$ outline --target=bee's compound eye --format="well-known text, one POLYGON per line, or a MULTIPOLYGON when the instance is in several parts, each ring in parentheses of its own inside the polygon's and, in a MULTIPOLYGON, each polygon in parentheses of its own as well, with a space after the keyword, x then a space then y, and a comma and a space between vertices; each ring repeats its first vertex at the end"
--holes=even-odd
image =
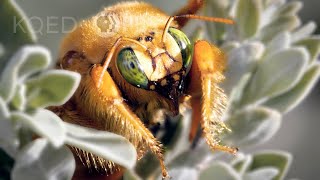
POLYGON ((181 51, 181 55, 183 60, 183 64, 184 68, 186 68, 188 73, 192 63, 192 47, 190 41, 186 35, 186 34, 179 30, 175 28, 171 27, 170 26, 168 33, 174 38, 178 45, 181 51))
POLYGON ((147 89, 148 87, 148 83, 149 81, 142 68, 141 67, 136 55, 135 54, 133 49, 129 47, 126 47, 119 51, 117 58, 117 67, 120 73, 126 81, 135 86, 141 88, 147 89))

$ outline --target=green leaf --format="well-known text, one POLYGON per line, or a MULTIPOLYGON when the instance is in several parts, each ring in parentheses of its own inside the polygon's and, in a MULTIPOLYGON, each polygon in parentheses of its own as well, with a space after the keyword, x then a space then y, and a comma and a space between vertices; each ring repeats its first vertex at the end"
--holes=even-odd
POLYGON ((250 72, 255 68, 257 61, 262 55, 264 50, 264 45, 258 42, 254 42, 250 43, 244 44, 243 45, 229 52, 228 57, 228 63, 226 71, 226 79, 223 83, 224 88, 227 93, 230 92, 231 88, 234 87, 245 73, 250 72))
POLYGON ((285 50, 289 48, 291 43, 290 37, 291 37, 289 32, 285 31, 285 32, 280 33, 273 38, 267 45, 265 54, 268 55, 270 54, 279 52, 285 50))
POLYGON ((2 73, 2 75, 0 78, 0 94, 7 102, 11 99, 15 92, 15 90, 19 80, 19 84, 24 79, 33 73, 37 72, 45 68, 49 65, 50 57, 48 50, 40 46, 25 46, 19 50, 10 60, 2 73))
POLYGON ((263 42, 267 42, 269 41, 279 33, 286 31, 291 31, 297 27, 301 24, 300 19, 296 16, 281 16, 275 20, 268 25, 262 28, 258 36, 263 42))
POLYGON ((21 85, 17 85, 17 88, 14 96, 13 97, 11 102, 10 103, 11 106, 16 110, 20 111, 24 111, 26 104, 26 97, 25 99, 26 88, 24 84, 19 84, 21 85))
POLYGON ((240 176, 231 166, 224 162, 217 162, 215 163, 214 163, 209 167, 201 172, 199 180, 210 180, 214 179, 225 180, 239 180, 241 179, 240 176))
POLYGON ((312 34, 316 29, 317 27, 315 22, 311 21, 312 22, 309 22, 303 26, 299 28, 293 32, 292 32, 291 36, 292 38, 292 42, 296 42, 302 39, 306 38, 312 34))
POLYGON ((280 127, 281 119, 281 114, 276 111, 267 108, 261 107, 252 107, 245 109, 234 114, 234 115, 227 119, 226 123, 229 128, 232 129, 232 132, 224 135, 223 140, 226 144, 230 144, 234 146, 240 147, 260 144, 268 140, 277 132, 280 127))
POLYGON ((312 36, 314 37, 309 37, 301 40, 295 43, 295 45, 299 46, 303 46, 307 49, 310 54, 310 60, 309 62, 310 64, 317 60, 318 57, 320 52, 320 36, 312 36))
MULTIPOLYGON (((192 180, 198 180, 198 171, 196 169, 192 168, 187 168, 181 167, 183 168, 178 168, 170 169, 169 172, 170 177, 175 180, 187 180, 185 179, 192 180)), ((163 180, 162 175, 158 176, 157 180, 163 180)))
POLYGON ((249 172, 243 176, 243 180, 258 180, 256 179, 263 180, 272 180, 279 174, 279 170, 275 168, 267 167, 263 168, 256 169, 253 171, 249 172))
POLYGON ((17 156, 11 176, 13 180, 25 180, 44 179, 48 180, 67 179, 71 179, 73 175, 75 168, 75 161, 72 153, 67 147, 63 146, 58 149, 53 148, 45 139, 37 139, 26 146, 17 156))
POLYGON ((74 72, 62 70, 52 70, 42 74, 38 77, 30 80, 26 83, 27 87, 27 91, 28 97, 27 101, 29 106, 34 108, 39 107, 44 107, 51 106, 60 105, 66 102, 73 94, 77 88, 79 84, 80 80, 80 75, 74 72))
POLYGON ((318 63, 313 65, 312 65, 304 75, 297 85, 291 89, 287 92, 271 99, 265 102, 264 105, 277 110, 283 113, 287 113, 295 107, 310 93, 312 89, 316 84, 320 76, 320 64, 318 63))
POLYGON ((243 38, 241 39, 246 39, 251 37, 255 35, 259 28, 260 18, 262 11, 262 1, 260 0, 239 0, 237 5, 236 12, 236 21, 240 36, 243 38))
POLYGON ((246 89, 243 99, 243 104, 248 104, 262 100, 266 98, 270 98, 278 95, 290 89, 298 83, 302 76, 306 68, 309 57, 307 51, 302 48, 292 48, 268 56, 261 60, 255 73, 253 76, 251 81, 246 89))
POLYGON ((66 132, 65 128, 61 119, 51 111, 43 109, 40 109, 32 116, 19 112, 14 112, 12 113, 12 117, 13 119, 22 123, 31 130, 37 134, 42 137, 46 137, 52 144, 55 147, 59 147, 63 145, 65 140, 66 132))
POLYGON ((250 170, 256 170, 260 168, 267 167, 274 167, 278 169, 279 170, 279 174, 277 175, 278 176, 272 179, 277 180, 282 180, 285 176, 287 173, 287 172, 292 160, 292 157, 290 153, 279 151, 264 151, 266 152, 261 152, 254 155, 253 161, 251 165, 250 170))
POLYGON ((67 144, 81 149, 92 153, 100 157, 105 159, 110 160, 128 169, 132 169, 136 162, 137 156, 135 147, 126 139, 123 137, 109 132, 96 130, 82 127, 81 126, 65 123, 65 127, 67 128, 67 135, 66 142, 67 144))
POLYGON ((0 3, 0 13, 1 11, 0 22, 1 26, 0 33, 0 40, 1 44, 5 47, 5 51, 4 55, 0 59, 0 72, 2 72, 5 65, 9 62, 9 58, 23 45, 33 43, 35 42, 36 38, 31 26, 27 18, 17 4, 12 0, 2 0, 0 3))

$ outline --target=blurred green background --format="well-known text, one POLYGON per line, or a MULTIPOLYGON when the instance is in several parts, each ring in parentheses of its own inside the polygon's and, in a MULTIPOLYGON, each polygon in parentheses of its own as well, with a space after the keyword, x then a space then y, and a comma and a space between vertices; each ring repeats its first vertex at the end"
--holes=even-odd
MULTIPOLYGON (((284 116, 284 120, 280 130, 272 139, 265 144, 245 151, 255 151, 259 149, 279 149, 291 152, 294 157, 292 165, 287 177, 288 178, 311 179, 320 175, 318 168, 318 162, 320 162, 320 145, 318 137, 320 136, 320 113, 318 109, 320 102, 320 95, 319 90, 320 84, 318 84, 309 97, 293 111, 284 116)), ((25 12, 28 17, 32 19, 32 24, 37 34, 39 43, 47 47, 51 50, 53 59, 56 59, 60 42, 65 33, 62 31, 71 29, 75 23, 69 17, 73 18, 77 21, 91 16, 102 10, 103 7, 113 4, 118 1, 114 0, 58 0, 54 1, 48 0, 15 0, 25 12), (68 17, 64 22, 62 17, 68 17)), ((304 0, 304 7, 300 13, 303 23, 313 20, 320 25, 320 14, 318 13, 320 5, 320 0, 304 0)), ((146 0, 155 6, 160 8, 170 14, 186 3, 187 0, 146 0)))

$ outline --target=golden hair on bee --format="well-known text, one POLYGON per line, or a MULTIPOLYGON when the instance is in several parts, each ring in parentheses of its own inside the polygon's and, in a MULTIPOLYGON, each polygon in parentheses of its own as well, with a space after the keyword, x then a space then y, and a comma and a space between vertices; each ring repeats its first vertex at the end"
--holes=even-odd
MULTIPOLYGON (((204 137, 212 150, 220 150, 235 153, 237 149, 221 145, 219 139, 219 134, 223 131, 228 129, 221 120, 222 114, 225 107, 226 99, 222 89, 218 87, 218 83, 222 81, 224 77, 222 73, 224 66, 225 56, 217 47, 203 40, 196 42, 193 48, 190 41, 181 29, 189 19, 195 19, 232 24, 232 20, 227 19, 194 15, 203 5, 203 0, 189 0, 188 4, 174 15, 170 16, 152 5, 141 2, 123 2, 106 8, 95 16, 81 22, 75 29, 63 39, 60 49, 58 66, 56 67, 80 73, 82 77, 81 83, 72 98, 64 106, 50 108, 55 112, 65 121, 101 130, 109 131, 124 136, 136 147, 140 160, 148 149, 158 157, 161 166, 163 177, 168 177, 164 159, 162 145, 149 130, 155 123, 162 122, 165 115, 174 116, 184 112, 179 112, 179 107, 189 104, 193 111, 190 139, 192 141, 200 123, 203 130, 204 137)), ((114 163, 77 148, 71 148, 85 166, 90 169, 95 169, 99 172, 110 173, 119 168, 114 163)))

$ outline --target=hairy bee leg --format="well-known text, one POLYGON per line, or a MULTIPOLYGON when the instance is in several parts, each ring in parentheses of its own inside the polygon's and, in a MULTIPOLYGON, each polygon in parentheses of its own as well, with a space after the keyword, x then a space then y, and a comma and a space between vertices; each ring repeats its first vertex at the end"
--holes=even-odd
POLYGON ((189 75, 191 79, 187 92, 189 94, 192 96, 191 103, 194 111, 193 116, 192 129, 191 127, 190 137, 194 136, 198 127, 197 123, 200 121, 204 136, 208 144, 212 150, 220 150, 228 152, 233 154, 237 152, 236 148, 220 145, 219 135, 225 130, 229 130, 221 120, 222 118, 223 111, 225 108, 226 100, 226 96, 221 88, 217 87, 217 83, 221 82, 224 78, 222 72, 224 68, 224 64, 225 58, 223 54, 219 49, 205 41, 196 41, 194 49, 194 57, 192 66, 189 75), (208 49, 212 49, 212 51, 208 51, 208 49))
POLYGON ((117 104, 116 106, 121 116, 124 116, 126 121, 131 123, 134 128, 133 127, 132 131, 136 131, 141 134, 142 138, 144 138, 150 149, 157 157, 159 159, 163 177, 168 177, 168 174, 166 168, 164 164, 164 159, 162 149, 160 142, 156 140, 156 139, 152 134, 144 125, 140 119, 136 116, 134 114, 128 107, 128 106, 123 103, 119 103, 121 104, 117 104))
POLYGON ((101 74, 104 70, 102 66, 96 66, 91 70, 91 75, 95 83, 95 85, 98 89, 98 97, 106 97, 106 94, 108 94, 108 99, 113 98, 113 102, 108 100, 104 102, 104 107, 108 106, 113 112, 110 114, 115 114, 118 118, 118 124, 125 126, 119 133, 124 136, 130 141, 131 140, 135 144, 139 143, 146 144, 151 151, 151 152, 155 154, 159 160, 162 171, 163 178, 168 178, 169 176, 166 168, 164 163, 163 150, 161 144, 145 126, 142 122, 136 115, 122 99, 119 91, 113 81, 109 73, 105 72, 101 80, 100 78, 101 74))
POLYGON ((231 154, 235 154, 238 150, 237 148, 227 147, 229 146, 220 145, 219 135, 226 130, 230 131, 226 126, 221 120, 223 114, 223 110, 225 109, 226 100, 226 96, 223 91, 215 84, 213 79, 209 76, 209 77, 204 76, 201 80, 202 82, 202 93, 203 93, 201 105, 202 111, 202 116, 201 124, 207 144, 209 145, 212 150, 219 150, 231 153, 231 154))
MULTIPOLYGON (((197 13, 198 10, 203 7, 204 3, 204 0, 189 0, 187 4, 175 13, 174 14, 175 16, 180 15, 193 14, 197 13)), ((176 20, 180 28, 181 28, 190 20, 187 18, 181 18, 176 20)))

